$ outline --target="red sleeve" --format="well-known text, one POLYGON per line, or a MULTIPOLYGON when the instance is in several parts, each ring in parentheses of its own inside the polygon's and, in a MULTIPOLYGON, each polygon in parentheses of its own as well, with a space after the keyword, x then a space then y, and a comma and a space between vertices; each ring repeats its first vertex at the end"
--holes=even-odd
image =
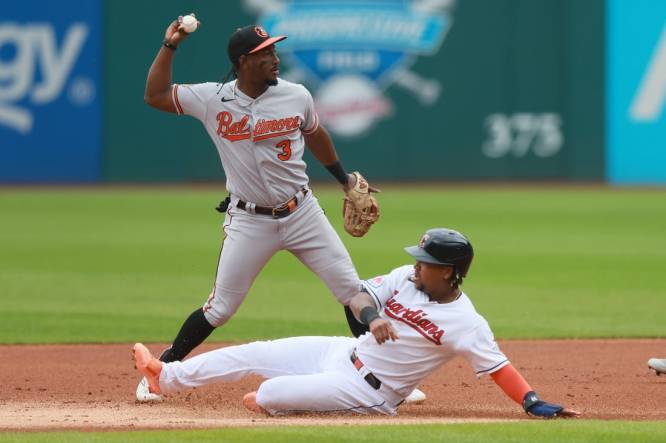
POLYGON ((526 393, 533 390, 519 372, 510 364, 508 364, 497 371, 490 374, 490 375, 498 386, 504 391, 506 395, 522 406, 522 402, 526 393))

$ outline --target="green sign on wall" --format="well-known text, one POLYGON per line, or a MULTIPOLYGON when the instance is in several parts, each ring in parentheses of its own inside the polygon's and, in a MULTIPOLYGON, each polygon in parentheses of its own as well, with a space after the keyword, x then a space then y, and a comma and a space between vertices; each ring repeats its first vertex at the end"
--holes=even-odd
MULTIPOLYGON (((159 8, 118 0, 107 3, 107 33, 105 174, 106 180, 157 181, 219 180, 223 178, 216 151, 200 123, 188 117, 177 117, 150 109, 142 100, 146 74, 169 22, 177 15, 194 10, 204 25, 177 50, 173 81, 187 83, 220 80, 230 67, 225 53, 228 36, 236 27, 255 22, 262 24, 271 34, 286 34, 290 37, 278 45, 284 78, 305 84, 313 94, 321 120, 333 135, 340 156, 348 169, 360 169, 372 180, 404 179, 481 180, 508 179, 597 180, 603 179, 603 0, 461 0, 457 2, 387 1, 373 2, 272 1, 199 2, 167 0, 159 8), (141 39, 119 26, 129 9, 144 18, 141 39)), ((310 155, 309 170, 311 178, 332 180, 310 155)))

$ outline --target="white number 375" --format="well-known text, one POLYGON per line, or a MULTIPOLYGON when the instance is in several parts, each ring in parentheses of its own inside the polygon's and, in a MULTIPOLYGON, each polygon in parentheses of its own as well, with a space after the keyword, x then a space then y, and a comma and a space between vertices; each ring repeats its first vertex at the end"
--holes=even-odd
POLYGON ((481 147, 484 155, 490 158, 499 158, 507 156, 524 157, 531 151, 535 156, 543 158, 554 156, 561 150, 564 140, 561 129, 562 121, 560 115, 556 113, 517 113, 509 115, 497 113, 489 115, 484 122, 486 130, 486 139, 481 147))

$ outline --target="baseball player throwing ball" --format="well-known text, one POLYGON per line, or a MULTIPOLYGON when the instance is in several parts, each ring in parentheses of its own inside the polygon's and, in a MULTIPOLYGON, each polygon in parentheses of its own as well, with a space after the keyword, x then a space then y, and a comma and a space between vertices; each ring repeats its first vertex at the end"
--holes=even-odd
POLYGON ((473 249, 467 238, 453 230, 441 228, 428 230, 418 244, 405 249, 417 261, 414 266, 402 266, 385 275, 364 281, 362 290, 351 301, 351 309, 358 320, 369 326, 370 332, 358 338, 332 337, 301 337, 259 342, 223 348, 196 356, 184 362, 163 363, 153 357, 145 346, 139 343, 134 346, 135 365, 148 379, 151 392, 166 393, 220 381, 233 381, 253 373, 268 378, 257 391, 246 394, 242 402, 249 410, 275 415, 306 411, 316 412, 347 411, 393 415, 407 396, 424 378, 458 355, 468 361, 478 376, 489 374, 505 393, 524 408, 528 415, 547 418, 579 416, 579 412, 541 400, 499 348, 485 319, 477 313, 470 299, 460 288, 472 261, 473 249))
MULTIPOLYGON (((235 81, 181 85, 172 83, 172 65, 175 55, 188 35, 184 22, 178 20, 169 25, 162 45, 148 73, 144 100, 151 106, 167 112, 192 116, 202 123, 217 149, 224 170, 229 197, 217 209, 225 213, 223 248, 220 255, 213 289, 202 308, 197 308, 185 321, 171 346, 160 357, 163 362, 180 361, 209 336, 215 328, 226 323, 239 307, 260 270, 276 252, 287 249, 323 280, 341 304, 347 306, 360 289, 360 280, 349 255, 338 235, 330 224, 309 187, 303 156, 305 145, 342 185, 345 192, 345 229, 353 236, 363 236, 379 216, 378 204, 370 192, 376 192, 358 172, 348 174, 339 161, 331 137, 319 121, 310 93, 303 86, 278 79, 280 62, 274 45, 287 36, 269 36, 263 28, 253 25, 237 29, 228 41, 228 53, 235 81)), ((142 380, 135 395, 139 401, 161 400, 159 396, 149 392, 146 381, 142 380)), ((195 30, 199 23, 189 16, 187 29, 195 30)))

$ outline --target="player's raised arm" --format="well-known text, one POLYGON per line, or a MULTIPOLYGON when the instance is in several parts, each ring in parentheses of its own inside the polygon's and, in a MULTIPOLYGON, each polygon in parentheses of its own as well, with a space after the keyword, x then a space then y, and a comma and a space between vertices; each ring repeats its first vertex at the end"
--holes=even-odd
POLYGON ((357 320, 364 325, 368 325, 370 331, 376 339, 377 343, 381 344, 389 340, 394 341, 399 338, 398 334, 388 320, 381 318, 370 295, 365 292, 361 292, 351 300, 349 306, 357 320))
POLYGON ((144 99, 146 103, 155 108, 166 112, 177 113, 176 107, 171 96, 172 82, 172 63, 178 45, 190 34, 184 30, 184 26, 182 22, 182 16, 170 24, 165 32, 165 37, 161 46, 149 70, 145 88, 144 99))
POLYGON ((540 399, 536 393, 517 370, 510 364, 509 364, 490 374, 495 382, 505 393, 509 397, 522 406, 526 413, 531 416, 544 418, 567 417, 576 417, 581 415, 579 412, 556 404, 548 403, 540 399))

